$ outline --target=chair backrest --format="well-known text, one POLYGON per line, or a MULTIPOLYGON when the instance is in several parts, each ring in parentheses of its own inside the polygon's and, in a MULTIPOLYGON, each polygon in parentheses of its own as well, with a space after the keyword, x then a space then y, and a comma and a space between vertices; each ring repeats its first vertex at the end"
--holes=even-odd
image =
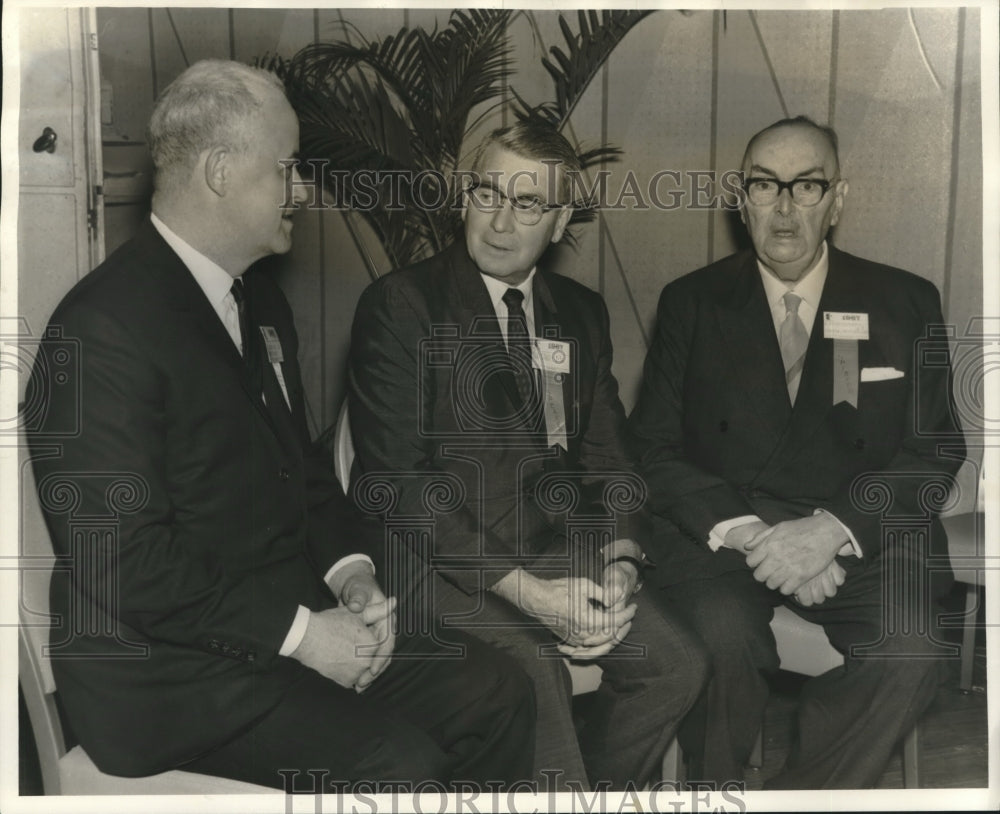
POLYGON ((348 414, 348 403, 346 397, 339 412, 336 426, 334 442, 334 462, 336 476, 346 494, 349 490, 351 470, 355 455, 348 414))
POLYGON ((985 512, 985 495, 986 491, 984 487, 985 473, 982 464, 982 449, 971 448, 967 457, 957 472, 946 504, 949 508, 941 514, 942 518, 974 512, 985 512))
POLYGON ((56 687, 47 650, 50 630, 49 586, 55 556, 40 508, 26 445, 21 444, 19 493, 20 509, 19 562, 19 652, 18 675, 38 753, 44 789, 47 795, 60 793, 59 759, 67 752, 54 695, 56 687))

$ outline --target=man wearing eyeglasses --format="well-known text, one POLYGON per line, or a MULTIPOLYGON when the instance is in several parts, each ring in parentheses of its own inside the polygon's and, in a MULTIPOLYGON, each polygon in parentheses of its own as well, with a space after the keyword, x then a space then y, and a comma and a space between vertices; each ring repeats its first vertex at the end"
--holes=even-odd
POLYGON ((784 770, 766 785, 771 788, 861 788, 875 786, 894 748, 934 698, 941 647, 927 632, 932 599, 946 589, 951 574, 927 568, 928 555, 946 554, 945 536, 924 491, 948 480, 960 464, 962 443, 950 411, 951 377, 946 341, 928 338, 928 327, 943 322, 938 294, 931 282, 836 250, 825 238, 841 214, 849 185, 840 172, 836 135, 801 116, 777 122, 751 138, 743 160, 745 200, 741 215, 754 247, 678 279, 663 289, 640 397, 630 420, 631 440, 649 489, 648 509, 655 520, 660 597, 696 629, 712 654, 714 675, 680 732, 681 744, 693 760, 689 776, 719 782, 740 778, 763 719, 769 676, 779 668, 770 622, 774 607, 782 603, 807 620, 821 624, 847 663, 806 683, 800 703, 797 734, 784 770), (914 534, 894 534, 891 520, 918 517, 924 525, 914 534), (917 348, 933 351, 937 366, 920 368, 914 362, 917 348), (939 457, 938 442, 951 441, 954 458, 939 457))
POLYGON ((355 497, 386 481, 398 499, 391 516, 433 518, 433 539, 392 552, 427 582, 422 598, 445 628, 463 628, 514 655, 534 680, 538 711, 535 775, 543 789, 585 788, 604 780, 617 789, 659 779, 660 760, 679 722, 703 685, 705 664, 698 641, 638 590, 645 560, 633 524, 644 488, 629 466, 624 447, 624 413, 613 374, 608 312, 599 294, 544 268, 543 253, 561 238, 572 215, 571 179, 581 169, 576 153, 561 135, 545 125, 524 122, 492 134, 480 149, 465 196, 464 239, 434 258, 379 280, 366 291, 358 305, 352 338, 350 418, 356 452, 355 497), (578 741, 571 714, 570 684, 563 656, 599 663, 604 677, 578 741))

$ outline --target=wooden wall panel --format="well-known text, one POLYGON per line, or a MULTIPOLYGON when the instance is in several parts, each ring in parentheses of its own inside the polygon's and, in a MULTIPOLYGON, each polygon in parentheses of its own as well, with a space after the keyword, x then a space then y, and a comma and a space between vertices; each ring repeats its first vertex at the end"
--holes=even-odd
POLYGON ((149 10, 153 32, 152 37, 155 60, 154 69, 155 93, 161 91, 188 66, 202 59, 211 58, 227 59, 232 57, 228 10, 224 9, 208 8, 156 8, 149 10))
POLYGON ((313 40, 313 16, 311 10, 305 9, 288 10, 266 9, 240 9, 231 13, 234 59, 248 63, 267 54, 275 54, 288 57, 313 40))
POLYGON ((113 123, 104 126, 104 139, 144 142, 145 131, 155 96, 150 48, 149 9, 139 8, 102 8, 97 10, 101 74, 106 90, 112 92, 113 123))
POLYGON ((761 11, 754 14, 760 36, 777 79, 787 111, 792 116, 803 114, 824 123, 828 120, 830 91, 831 35, 833 23, 833 11, 799 11, 785 12, 761 11))
POLYGON ((959 102, 958 129, 954 145, 953 164, 954 204, 950 258, 946 258, 949 274, 942 288, 946 318, 956 326, 959 336, 964 335, 972 319, 983 313, 982 261, 983 243, 982 223, 983 205, 983 179, 980 80, 979 10, 969 9, 965 13, 962 44, 961 79, 955 98, 959 102))
POLYGON ((614 371, 622 386, 622 398, 628 408, 634 403, 646 349, 646 338, 652 334, 657 299, 664 284, 705 263, 706 212, 687 209, 688 200, 676 198, 687 188, 686 171, 710 169, 711 95, 711 63, 704 58, 711 50, 715 15, 709 11, 693 13, 661 12, 641 22, 613 56, 609 66, 608 141, 624 150, 620 161, 610 164, 609 193, 613 203, 627 186, 626 177, 632 173, 647 207, 626 198, 624 210, 608 211, 605 216, 610 239, 605 241, 605 295, 612 318, 612 336, 616 350, 614 371), (653 180, 660 171, 681 172, 679 185, 670 176, 658 183, 653 180), (656 205, 650 190, 651 183, 664 206, 679 202, 678 208, 667 210, 656 205))
POLYGON ((929 279, 941 289, 944 276, 944 246, 947 227, 951 165, 954 66, 958 11, 918 9, 915 16, 922 24, 921 35, 942 86, 939 90, 921 59, 919 45, 908 22, 906 9, 877 12, 879 25, 872 25, 871 15, 843 11, 836 126, 841 134, 842 169, 851 184, 842 221, 836 232, 837 245, 846 250, 913 271, 929 279), (909 204, 919 201, 926 203, 918 207, 909 204))

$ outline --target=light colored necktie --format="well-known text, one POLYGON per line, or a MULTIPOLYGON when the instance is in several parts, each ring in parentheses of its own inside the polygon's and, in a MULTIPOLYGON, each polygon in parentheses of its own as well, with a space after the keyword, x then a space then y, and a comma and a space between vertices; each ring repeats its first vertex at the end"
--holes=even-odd
POLYGON ((789 291, 783 297, 787 314, 779 329, 779 343, 785 371, 785 377, 791 403, 794 405, 801 378, 802 371, 809 338, 798 312, 802 298, 789 291))

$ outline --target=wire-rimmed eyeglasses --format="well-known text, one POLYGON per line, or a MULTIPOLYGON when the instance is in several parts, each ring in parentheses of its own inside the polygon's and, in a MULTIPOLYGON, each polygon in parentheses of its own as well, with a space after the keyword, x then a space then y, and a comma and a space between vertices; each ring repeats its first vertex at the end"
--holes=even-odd
POLYGON ((513 215, 517 222, 525 226, 532 226, 538 224, 546 212, 564 207, 560 204, 550 204, 533 197, 525 198, 509 197, 498 189, 487 183, 479 183, 468 186, 465 190, 478 210, 485 212, 492 212, 502 209, 506 202, 510 202, 513 215))

